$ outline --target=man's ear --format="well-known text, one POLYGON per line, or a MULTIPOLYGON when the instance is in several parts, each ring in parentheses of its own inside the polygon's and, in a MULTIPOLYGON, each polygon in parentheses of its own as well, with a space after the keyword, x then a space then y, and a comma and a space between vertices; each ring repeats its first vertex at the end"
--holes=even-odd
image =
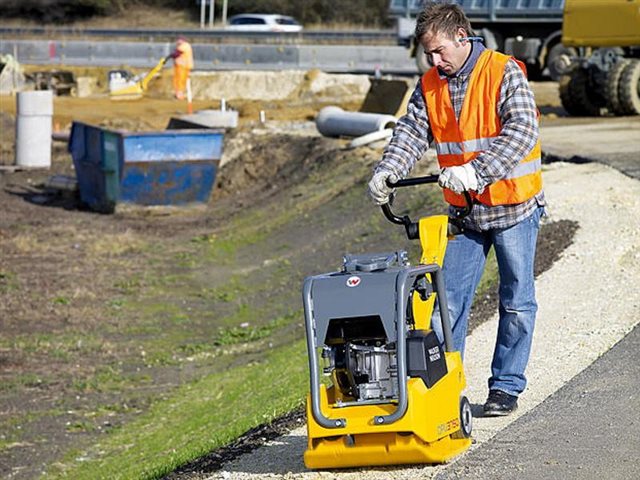
POLYGON ((456 41, 464 45, 468 36, 467 32, 462 28, 459 28, 457 31, 457 36, 456 41))

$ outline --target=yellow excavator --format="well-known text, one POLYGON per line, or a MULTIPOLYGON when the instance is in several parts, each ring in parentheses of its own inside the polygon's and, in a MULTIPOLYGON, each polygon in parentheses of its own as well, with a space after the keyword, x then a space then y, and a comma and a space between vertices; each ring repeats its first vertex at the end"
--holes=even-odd
POLYGON ((640 0, 566 0, 564 8, 562 43, 574 55, 563 55, 556 59, 556 68, 564 74, 559 81, 560 97, 564 108, 570 115, 581 116, 620 115, 640 115, 640 0))
POLYGON ((108 77, 110 98, 113 100, 129 100, 142 98, 143 94, 147 91, 150 81, 159 74, 162 69, 171 56, 166 56, 161 59, 153 69, 146 73, 134 76, 128 70, 110 70, 108 77))

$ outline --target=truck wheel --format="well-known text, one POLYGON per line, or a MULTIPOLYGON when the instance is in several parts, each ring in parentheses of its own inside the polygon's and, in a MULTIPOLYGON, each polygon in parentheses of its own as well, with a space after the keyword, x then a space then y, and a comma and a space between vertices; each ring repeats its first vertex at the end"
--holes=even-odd
POLYGON ((472 431, 472 411, 470 403, 466 396, 462 396, 460 399, 460 430, 454 432, 451 436, 457 439, 463 439, 470 438, 472 431))
POLYGON ((569 75, 562 78, 560 84, 560 95, 563 106, 570 115, 583 116, 600 116, 605 105, 604 98, 596 89, 589 85, 589 77, 587 71, 576 67, 569 75))
POLYGON ((605 85, 605 98, 607 102, 607 107, 610 113, 617 115, 623 115, 624 113, 620 101, 619 89, 620 79, 624 69, 628 65, 629 61, 625 59, 620 59, 611 69, 608 73, 605 85))
POLYGON ((571 59, 577 56, 577 51, 571 47, 566 47, 560 43, 558 43, 551 48, 546 56, 545 63, 548 73, 552 80, 558 81, 567 70, 571 63, 571 59))
POLYGON ((427 72, 433 66, 422 45, 419 43, 416 47, 415 59, 418 70, 421 75, 427 72))
POLYGON ((621 110, 623 114, 632 115, 640 115, 640 60, 631 60, 624 69, 619 80, 619 88, 618 92, 621 110))
POLYGON ((567 74, 562 76, 559 81, 559 94, 562 105, 568 114, 572 116, 580 116, 584 114, 584 112, 580 106, 571 90, 571 75, 567 74))

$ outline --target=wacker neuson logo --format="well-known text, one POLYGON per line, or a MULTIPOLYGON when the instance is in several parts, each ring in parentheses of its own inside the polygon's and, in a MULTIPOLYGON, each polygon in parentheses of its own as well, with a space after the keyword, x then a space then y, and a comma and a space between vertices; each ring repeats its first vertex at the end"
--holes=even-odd
POLYGON ((357 287, 361 282, 361 278, 357 276, 352 276, 347 279, 346 284, 349 287, 357 287))

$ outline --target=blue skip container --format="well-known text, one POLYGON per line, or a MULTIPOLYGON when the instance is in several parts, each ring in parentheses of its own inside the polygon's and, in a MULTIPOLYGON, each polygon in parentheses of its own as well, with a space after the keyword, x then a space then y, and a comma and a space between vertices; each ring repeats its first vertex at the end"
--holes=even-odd
POLYGON ((183 205, 193 203, 206 203, 209 199, 222 154, 223 132, 209 129, 197 130, 169 130, 150 132, 135 132, 111 130, 73 121, 68 148, 73 160, 79 188, 81 201, 92 210, 111 214, 118 203, 145 205, 183 205))

